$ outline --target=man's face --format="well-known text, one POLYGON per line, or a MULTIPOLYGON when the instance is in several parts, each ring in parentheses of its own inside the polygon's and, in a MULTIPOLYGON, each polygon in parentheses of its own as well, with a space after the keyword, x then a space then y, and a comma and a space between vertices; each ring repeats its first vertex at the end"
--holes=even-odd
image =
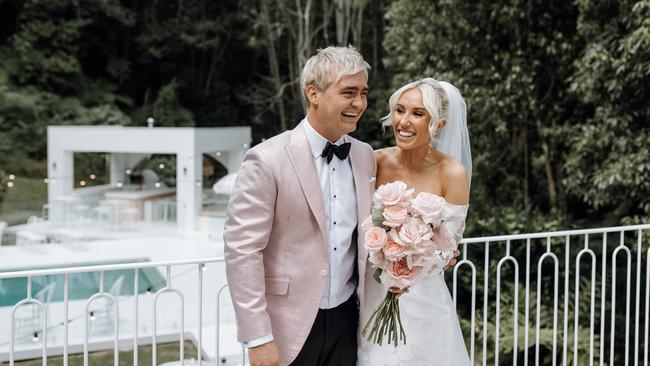
POLYGON ((361 116, 367 107, 367 95, 368 89, 366 77, 364 72, 360 72, 356 74, 345 76, 337 83, 331 82, 325 90, 319 91, 314 86, 309 86, 307 92, 311 104, 310 108, 315 114, 310 114, 310 121, 315 124, 320 133, 325 137, 331 141, 335 141, 343 135, 354 131, 361 116))

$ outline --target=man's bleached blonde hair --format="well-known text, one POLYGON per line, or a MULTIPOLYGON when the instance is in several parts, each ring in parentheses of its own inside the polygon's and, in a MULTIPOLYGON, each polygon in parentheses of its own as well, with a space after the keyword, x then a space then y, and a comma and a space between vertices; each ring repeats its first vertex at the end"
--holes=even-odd
POLYGON ((331 46, 324 49, 319 49, 315 55, 308 59, 301 73, 300 82, 302 89, 302 96, 306 106, 310 105, 309 104, 306 92, 308 86, 312 85, 321 91, 326 89, 332 82, 337 83, 344 77, 362 72, 363 71, 367 81, 370 66, 353 46, 343 47, 331 46))

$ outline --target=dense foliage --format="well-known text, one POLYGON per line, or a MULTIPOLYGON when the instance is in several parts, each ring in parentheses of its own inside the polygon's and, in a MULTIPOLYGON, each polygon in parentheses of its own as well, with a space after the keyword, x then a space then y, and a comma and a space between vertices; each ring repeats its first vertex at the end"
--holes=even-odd
POLYGON ((386 61, 395 85, 417 77, 431 75, 454 82, 464 94, 469 103, 469 119, 475 169, 473 180, 473 229, 479 232, 508 232, 570 226, 616 225, 624 222, 648 220, 649 175, 648 126, 647 86, 650 80, 649 55, 648 2, 548 1, 515 2, 508 6, 487 2, 462 2, 394 1, 387 13, 389 23, 385 40, 386 61))
POLYGON ((406 81, 425 76, 446 79, 457 85, 467 98, 475 168, 472 189, 473 218, 468 232, 473 235, 640 222, 650 218, 650 184, 648 83, 650 71, 649 1, 542 1, 502 3, 413 0, 291 2, 279 0, 149 2, 53 0, 5 0, 0 2, 0 165, 4 170, 27 176, 44 176, 40 162, 45 159, 45 127, 49 124, 108 124, 141 125, 152 115, 161 126, 198 126, 253 125, 256 142, 295 125, 304 114, 297 80, 302 62, 316 49, 331 44, 354 43, 372 64, 370 104, 356 135, 378 148, 391 143, 391 131, 383 132, 377 121, 386 111, 386 99, 392 90, 406 81))
POLYGON ((580 120, 573 129, 570 142, 573 148, 566 162, 566 189, 585 205, 585 210, 595 217, 602 217, 610 223, 616 223, 620 217, 624 223, 648 222, 650 215, 650 113, 650 89, 650 1, 595 2, 591 1, 578 1, 579 15, 577 29, 585 44, 575 65, 575 71, 571 77, 571 91, 579 97, 582 105, 588 112, 585 119, 580 120))

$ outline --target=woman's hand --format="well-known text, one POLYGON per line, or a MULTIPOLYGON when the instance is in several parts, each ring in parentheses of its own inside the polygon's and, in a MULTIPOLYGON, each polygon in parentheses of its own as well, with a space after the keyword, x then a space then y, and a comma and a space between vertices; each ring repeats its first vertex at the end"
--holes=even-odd
POLYGON ((391 287, 390 286, 389 291, 395 294, 396 296, 394 297, 398 298, 403 294, 408 292, 409 290, 409 288, 407 287, 403 288, 395 287, 391 287))
POLYGON ((456 264, 457 260, 456 258, 459 257, 460 253, 459 249, 454 252, 454 256, 444 268, 443 271, 446 271, 451 268, 456 264))

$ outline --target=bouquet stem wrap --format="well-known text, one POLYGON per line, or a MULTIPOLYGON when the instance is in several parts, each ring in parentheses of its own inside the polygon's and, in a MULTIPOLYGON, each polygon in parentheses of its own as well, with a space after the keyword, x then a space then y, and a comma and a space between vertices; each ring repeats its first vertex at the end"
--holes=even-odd
POLYGON ((393 344, 396 348, 399 340, 406 345, 406 335, 401 320, 399 304, 399 300, 395 294, 388 291, 382 302, 373 313, 365 325, 362 331, 362 335, 367 338, 367 340, 377 344, 382 345, 384 337, 388 335, 388 344, 393 344))

